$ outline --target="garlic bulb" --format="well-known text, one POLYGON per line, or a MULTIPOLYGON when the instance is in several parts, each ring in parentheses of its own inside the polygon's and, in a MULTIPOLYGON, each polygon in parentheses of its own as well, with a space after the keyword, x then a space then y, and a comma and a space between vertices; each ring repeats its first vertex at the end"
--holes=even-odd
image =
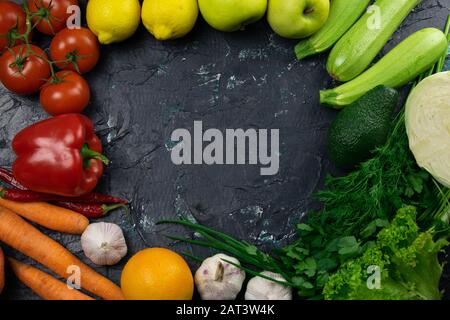
POLYGON ((122 230, 117 224, 101 222, 90 224, 81 236, 81 242, 82 248, 86 256, 93 262, 98 265, 113 265, 119 262, 127 253, 127 247, 122 230))
POLYGON ((226 260, 240 266, 240 262, 235 258, 222 254, 218 254, 205 260, 195 274, 195 282, 199 293, 203 300, 234 300, 241 290, 245 277, 245 272, 233 265, 223 260, 226 260))
MULTIPOLYGON (((264 278, 258 276, 253 278, 248 282, 247 289, 245 295, 245 300, 292 300, 292 290, 291 288, 264 278)), ((278 281, 285 282, 286 280, 279 274, 274 273, 267 271, 260 273, 265 276, 269 277, 278 281)))

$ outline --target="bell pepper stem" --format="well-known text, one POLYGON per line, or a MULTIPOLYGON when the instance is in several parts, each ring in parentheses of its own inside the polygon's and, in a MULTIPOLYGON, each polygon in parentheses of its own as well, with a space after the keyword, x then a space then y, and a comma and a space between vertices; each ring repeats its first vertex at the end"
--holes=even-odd
POLYGON ((90 160, 91 159, 95 159, 100 160, 106 165, 108 165, 110 161, 109 160, 107 157, 100 153, 92 150, 90 149, 89 148, 87 144, 84 144, 81 150, 81 153, 84 161, 90 160))

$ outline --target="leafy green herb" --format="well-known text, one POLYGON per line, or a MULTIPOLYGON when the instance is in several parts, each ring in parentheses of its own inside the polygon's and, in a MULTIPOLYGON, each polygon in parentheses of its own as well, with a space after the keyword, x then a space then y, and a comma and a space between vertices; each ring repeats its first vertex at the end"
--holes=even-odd
POLYGON ((299 240, 293 244, 283 249, 281 259, 287 268, 292 266, 296 275, 300 276, 312 284, 316 290, 298 290, 301 296, 321 295, 322 281, 316 276, 329 274, 332 268, 317 269, 314 274, 303 268, 303 262, 309 259, 326 259, 333 262, 336 266, 362 254, 368 247, 372 246, 375 235, 379 230, 387 225, 387 221, 391 218, 390 213, 399 209, 406 204, 412 204, 417 206, 422 213, 429 207, 435 207, 437 190, 431 177, 417 166, 409 150, 403 119, 401 117, 387 144, 376 151, 373 158, 365 162, 355 171, 343 177, 328 177, 325 188, 317 194, 318 199, 325 205, 321 212, 313 212, 308 215, 307 222, 308 229, 303 223, 298 230, 299 240), (320 242, 322 246, 313 246, 315 242, 320 242))

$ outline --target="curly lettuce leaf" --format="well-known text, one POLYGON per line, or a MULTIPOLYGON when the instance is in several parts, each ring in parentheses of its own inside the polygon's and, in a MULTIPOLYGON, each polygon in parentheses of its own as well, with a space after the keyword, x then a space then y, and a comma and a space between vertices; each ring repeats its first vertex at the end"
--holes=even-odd
POLYGON ((325 299, 350 300, 437 300, 441 298, 441 293, 439 289, 439 283, 442 273, 442 267, 438 259, 438 254, 448 243, 445 239, 433 240, 434 230, 420 232, 416 222, 416 208, 409 206, 399 210, 390 225, 381 230, 378 235, 375 245, 367 250, 361 257, 350 260, 345 263, 333 274, 329 277, 323 291, 325 299))

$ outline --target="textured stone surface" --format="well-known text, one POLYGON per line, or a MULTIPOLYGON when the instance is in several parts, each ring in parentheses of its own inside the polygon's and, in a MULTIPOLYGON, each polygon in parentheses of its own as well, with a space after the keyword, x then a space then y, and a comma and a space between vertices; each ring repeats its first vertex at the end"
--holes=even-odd
MULTIPOLYGON (((92 118, 105 146, 105 153, 112 161, 99 187, 100 191, 132 199, 131 219, 122 212, 116 212, 103 220, 116 222, 124 229, 131 254, 147 246, 171 246, 176 250, 201 255, 206 252, 198 248, 184 248, 168 241, 164 235, 168 233, 186 234, 185 230, 172 227, 156 227, 155 222, 163 218, 173 218, 184 215, 269 249, 287 242, 294 237, 293 226, 306 211, 317 205, 312 202, 310 194, 322 184, 325 174, 336 171, 325 154, 325 132, 336 113, 318 104, 318 90, 335 85, 324 69, 325 54, 300 62, 294 58, 293 49, 295 42, 282 39, 273 34, 265 21, 249 26, 246 31, 231 34, 216 32, 200 19, 192 33, 180 40, 162 43, 155 40, 141 27, 135 36, 123 43, 102 47, 102 57, 99 65, 87 77, 92 89, 92 101, 86 113, 92 118), (205 128, 280 128, 281 161, 280 173, 272 177, 259 176, 259 166, 174 166, 170 159, 170 134, 176 128, 192 128, 194 120, 202 120, 205 128)), ((0 87, 0 165, 9 166, 14 158, 10 148, 11 139, 21 129, 47 116, 39 106, 37 97, 19 97, 0 87)), ((431 26, 442 28, 449 10, 449 0, 424 0, 422 5, 411 14, 383 51, 385 53, 406 36, 421 28, 431 26)), ((38 299, 34 294, 9 275, 4 297, 10 299, 38 299)), ((46 232, 89 264, 83 256, 78 237, 46 232)), ((118 282, 123 262, 111 268, 95 268, 100 272, 118 282)), ((12 254, 29 263, 35 264, 29 259, 8 249, 12 254)), ((48 45, 49 39, 40 39, 39 44, 48 45)))

